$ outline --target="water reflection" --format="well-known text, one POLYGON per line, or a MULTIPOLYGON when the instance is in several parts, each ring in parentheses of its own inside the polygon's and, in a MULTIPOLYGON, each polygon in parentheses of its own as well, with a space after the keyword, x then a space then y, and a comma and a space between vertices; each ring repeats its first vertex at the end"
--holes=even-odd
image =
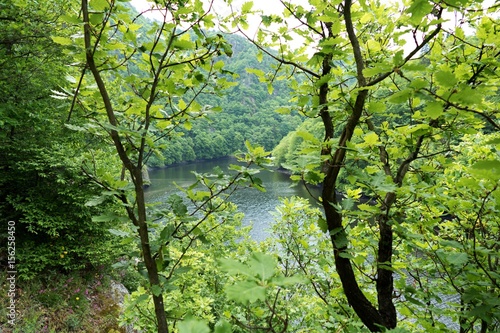
MULTIPOLYGON (((261 192, 252 188, 244 188, 237 191, 232 195, 230 200, 238 205, 239 210, 245 214, 244 223, 246 224, 253 223, 252 237, 257 240, 261 240, 269 236, 268 229, 274 218, 271 214, 280 203, 280 198, 295 196, 299 196, 312 199, 308 193, 305 187, 301 184, 294 186, 288 174, 276 171, 272 172, 268 171, 263 171, 257 176, 262 180, 267 192, 261 192)), ((192 172, 205 173, 210 173, 217 165, 226 173, 230 164, 235 164, 236 160, 232 158, 226 158, 214 160, 196 162, 159 169, 151 170, 149 174, 151 182, 151 186, 146 190, 146 200, 149 202, 165 202, 169 195, 176 193, 180 195, 181 191, 175 187, 174 182, 181 187, 186 187, 195 182, 195 177, 192 172)), ((315 196, 319 196, 319 190, 314 188, 310 190, 315 196)))

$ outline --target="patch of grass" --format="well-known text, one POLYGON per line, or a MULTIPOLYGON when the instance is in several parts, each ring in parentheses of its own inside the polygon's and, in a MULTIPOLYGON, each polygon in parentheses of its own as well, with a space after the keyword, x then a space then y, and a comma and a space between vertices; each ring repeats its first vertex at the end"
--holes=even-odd
MULTIPOLYGON (((7 310, 9 299, 5 297, 0 297, 0 333, 36 333, 111 332, 126 332, 123 328, 118 327, 119 307, 112 301, 109 288, 109 275, 101 269, 91 271, 82 271, 66 274, 59 272, 48 273, 28 281, 16 281, 16 318, 14 327, 8 323, 7 310)), ((5 272, 0 272, 0 292, 3 296, 8 294, 8 288, 5 272)))

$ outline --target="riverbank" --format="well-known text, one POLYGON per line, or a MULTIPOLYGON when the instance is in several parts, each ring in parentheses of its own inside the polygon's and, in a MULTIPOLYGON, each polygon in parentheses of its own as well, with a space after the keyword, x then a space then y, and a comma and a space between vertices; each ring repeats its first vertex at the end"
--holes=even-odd
POLYGON ((193 164, 211 162, 217 161, 232 160, 236 161, 236 157, 233 155, 229 155, 231 156, 226 156, 214 158, 206 159, 199 159, 174 163, 162 166, 147 167, 148 171, 152 171, 171 168, 188 165, 193 164))

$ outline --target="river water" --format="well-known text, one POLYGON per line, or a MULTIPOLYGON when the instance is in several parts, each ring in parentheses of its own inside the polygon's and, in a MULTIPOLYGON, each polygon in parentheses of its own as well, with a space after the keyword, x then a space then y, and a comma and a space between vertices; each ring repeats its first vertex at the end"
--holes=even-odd
MULTIPOLYGON (((314 201, 308 193, 304 185, 300 184, 294 186, 287 173, 276 171, 268 171, 264 170, 256 176, 261 179, 267 192, 261 192, 252 188, 243 188, 236 191, 231 197, 231 201, 238 205, 239 210, 245 214, 244 223, 247 225, 253 223, 252 237, 257 240, 262 240, 269 236, 268 230, 270 225, 274 220, 272 213, 280 203, 280 198, 284 198, 294 196, 309 198, 314 201)), ((149 173, 151 185, 146 191, 146 200, 149 202, 165 202, 168 197, 174 193, 181 194, 181 191, 174 186, 173 182, 182 187, 187 187, 196 181, 195 177, 192 172, 203 173, 211 173, 214 167, 219 167, 226 173, 230 164, 235 164, 238 162, 233 158, 223 158, 214 160, 195 162, 158 169, 150 170, 149 173)), ((316 197, 319 193, 318 188, 312 188, 311 191, 316 197)))

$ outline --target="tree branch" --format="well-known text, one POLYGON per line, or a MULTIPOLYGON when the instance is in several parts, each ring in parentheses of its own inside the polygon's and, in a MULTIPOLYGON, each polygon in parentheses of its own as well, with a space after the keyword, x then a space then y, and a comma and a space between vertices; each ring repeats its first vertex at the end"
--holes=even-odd
MULTIPOLYGON (((417 47, 408 54, 403 61, 398 67, 394 67, 392 70, 380 75, 374 79, 367 83, 367 86, 372 86, 382 81, 389 76, 395 72, 399 71, 401 67, 402 67, 409 61, 426 45, 433 40, 436 35, 441 31, 441 23, 439 23, 434 31, 430 34, 423 40, 421 44, 417 45, 417 47)), ((437 19, 440 19, 444 8, 440 8, 440 10, 437 16, 437 19)))

